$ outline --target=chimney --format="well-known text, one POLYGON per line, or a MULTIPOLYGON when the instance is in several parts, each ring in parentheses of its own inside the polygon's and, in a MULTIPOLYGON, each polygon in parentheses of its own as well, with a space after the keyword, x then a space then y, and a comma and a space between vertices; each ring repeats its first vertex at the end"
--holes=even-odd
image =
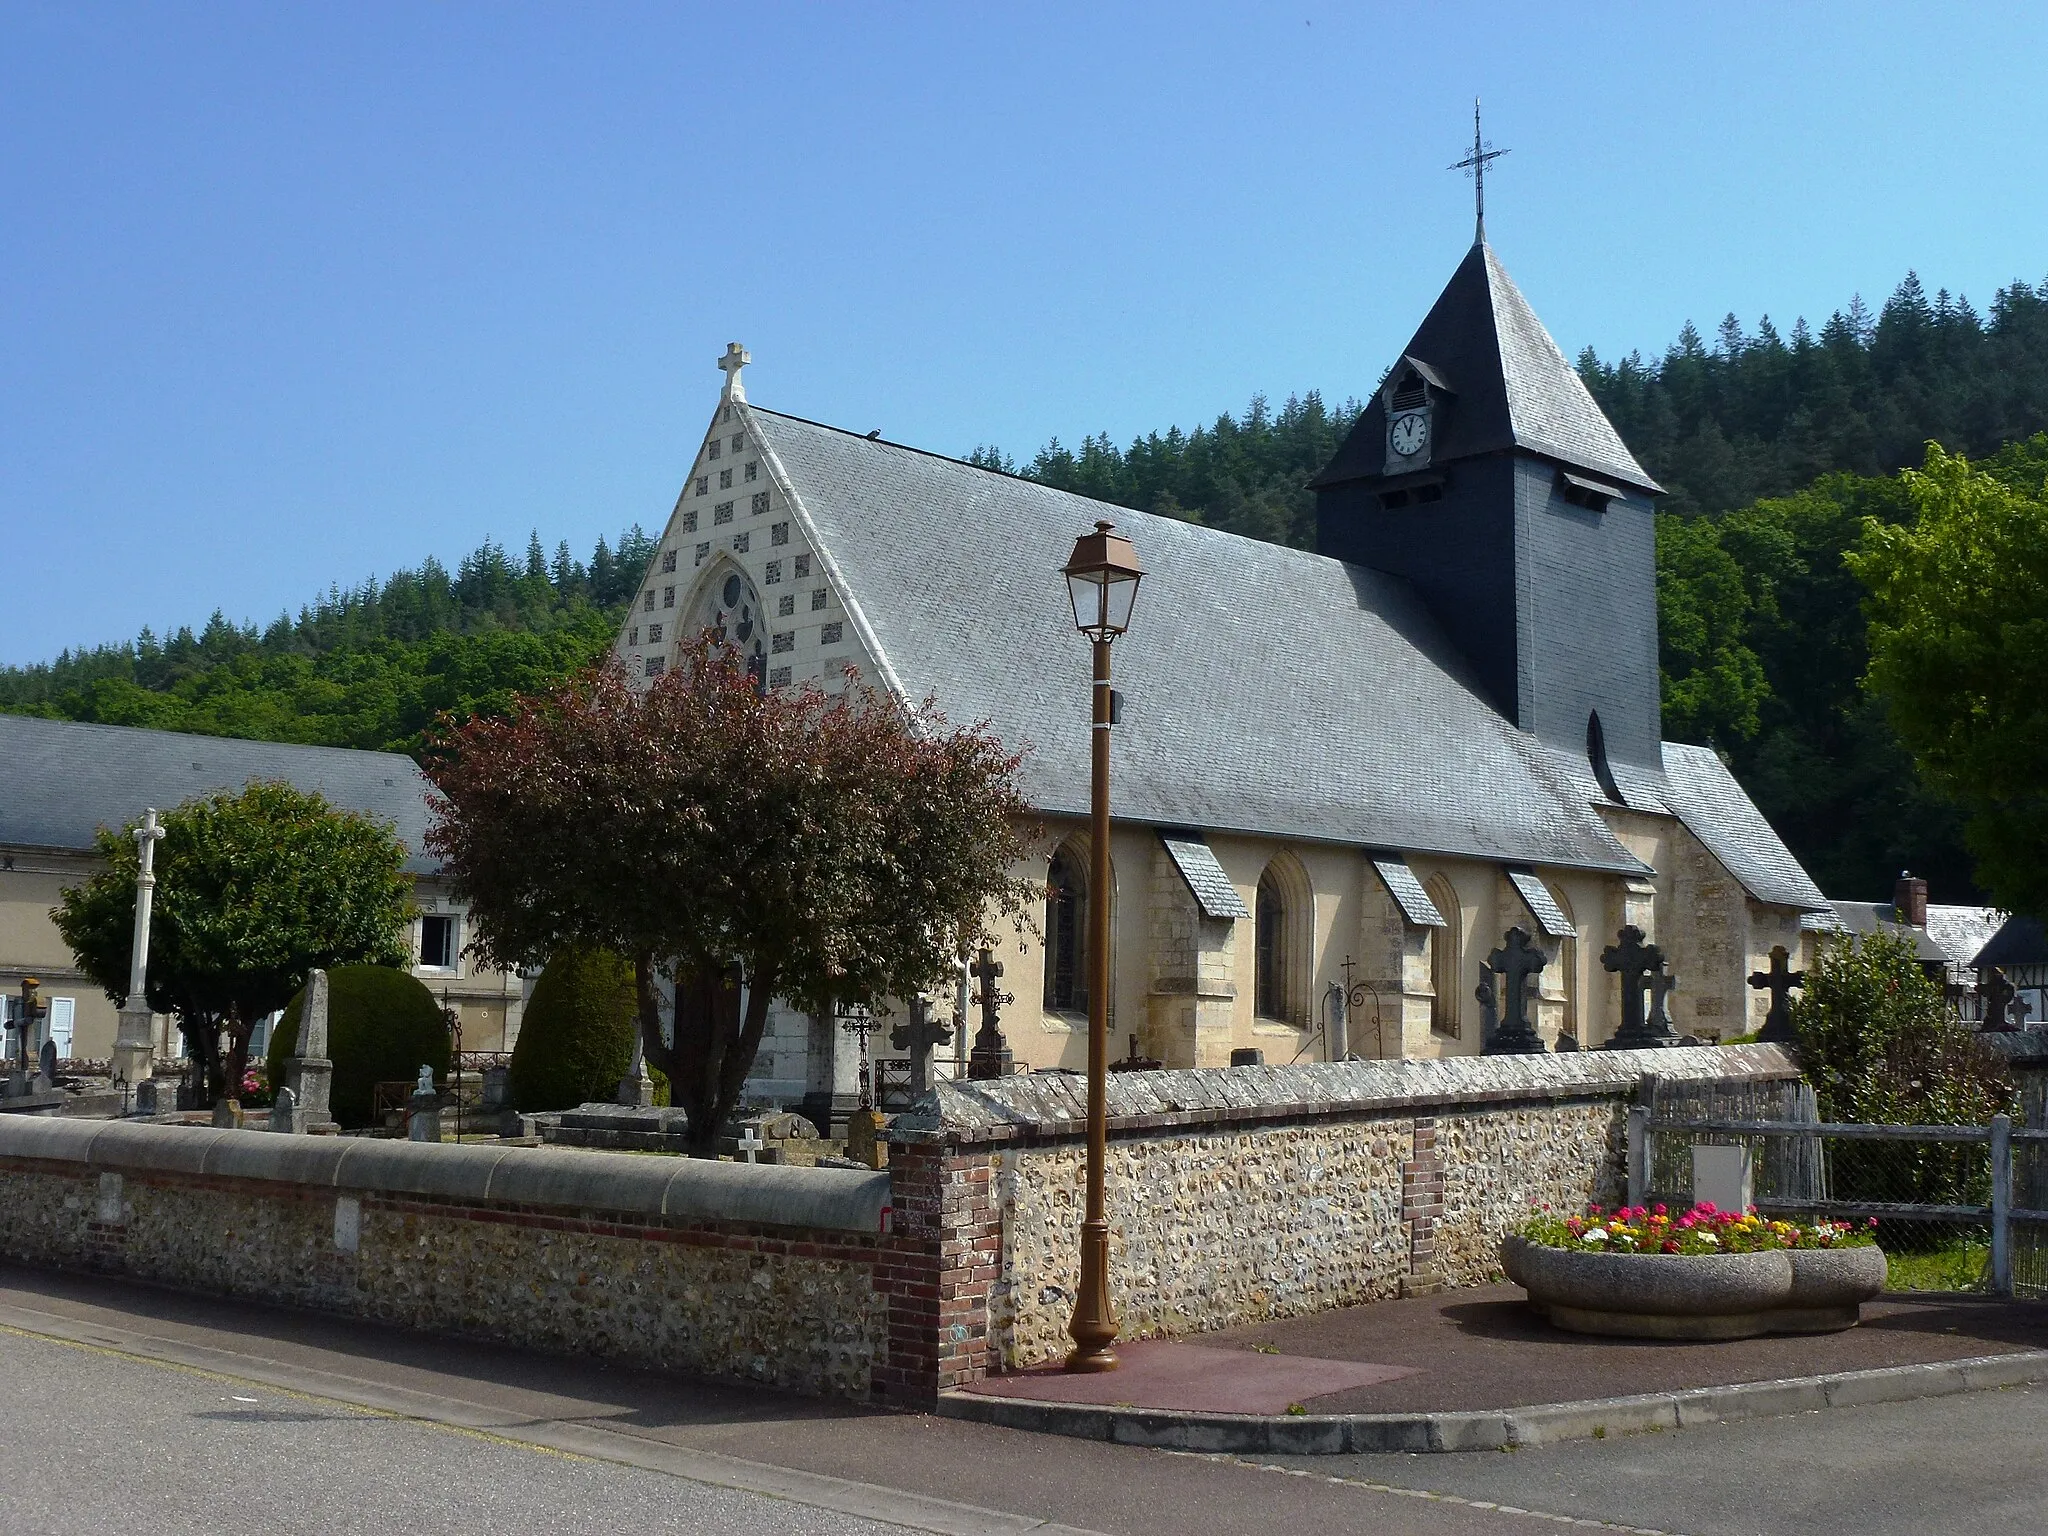
POLYGON ((1901 924, 1924 928, 1927 921, 1928 887, 1924 879, 1911 876, 1909 872, 1902 871, 1895 885, 1894 904, 1894 920, 1901 924))

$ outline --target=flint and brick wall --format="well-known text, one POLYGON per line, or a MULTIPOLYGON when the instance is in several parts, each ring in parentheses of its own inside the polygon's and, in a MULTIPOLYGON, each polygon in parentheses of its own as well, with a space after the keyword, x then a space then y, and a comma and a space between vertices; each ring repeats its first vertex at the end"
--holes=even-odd
POLYGON ((918 1248, 889 1232, 887 1175, 524 1149, 465 1148, 8 1116, 0 1119, 0 1253, 26 1263, 125 1274, 200 1292, 243 1296, 551 1351, 608 1357, 813 1393, 867 1399, 906 1377, 888 1342, 903 1275, 919 1267, 918 1248))
MULTIPOLYGON (((1078 1077, 1045 1075, 946 1085, 894 1125, 889 1173, 720 1163, 565 1150, 404 1143, 0 1115, 0 1256, 48 1266, 85 1268, 546 1350, 600 1356, 819 1394, 921 1406, 947 1388, 1064 1354, 1082 1208, 1084 1083, 1078 1077)), ((1748 1047, 1122 1074, 1111 1077, 1107 1191, 1113 1304, 1125 1338, 1189 1334, 1490 1279, 1500 1236, 1536 1202, 1611 1198, 1621 1190, 1624 1117, 1645 1071, 1670 1079, 1758 1081, 1797 1076, 1777 1047, 1748 1047)))
MULTIPOLYGON (((1625 1115, 1645 1071, 1678 1078, 1757 1080, 1797 1076, 1789 1060, 1772 1046, 1123 1074, 1112 1076, 1106 1189, 1112 1305, 1124 1338, 1184 1335, 1490 1280, 1498 1274, 1498 1240, 1536 1204, 1618 1199, 1624 1186, 1625 1115)), ((1066 1352, 1083 1207, 1084 1083, 1076 1077, 1037 1076, 997 1083, 944 1084, 924 1112, 899 1117, 892 1131, 899 1168, 943 1157, 950 1189, 947 1275, 961 1304, 945 1315, 945 1383, 1055 1360, 1066 1352), (978 1256, 992 1250, 999 1259, 992 1276, 978 1256)))

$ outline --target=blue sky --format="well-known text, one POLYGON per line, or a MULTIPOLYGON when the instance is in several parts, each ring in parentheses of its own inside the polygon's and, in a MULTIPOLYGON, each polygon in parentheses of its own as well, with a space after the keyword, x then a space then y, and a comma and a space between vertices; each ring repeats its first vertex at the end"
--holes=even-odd
POLYGON ((747 344, 756 402, 948 453, 1197 423, 1265 394, 1364 392, 1404 341, 1471 239, 1470 185, 1454 172, 1478 93, 1503 159, 1488 186, 1489 234, 1565 351, 1661 349, 1686 319, 1823 317, 1859 290, 1874 307, 1908 268, 1983 305, 1998 284, 2048 275, 2048 202, 2038 191, 2048 104, 2048 8, 1853 6, 1163 6, 111 5, 0 3, 0 663, 227 615, 262 622, 325 589, 495 540, 568 539, 579 555, 629 522, 661 525, 715 395, 724 342, 747 344))

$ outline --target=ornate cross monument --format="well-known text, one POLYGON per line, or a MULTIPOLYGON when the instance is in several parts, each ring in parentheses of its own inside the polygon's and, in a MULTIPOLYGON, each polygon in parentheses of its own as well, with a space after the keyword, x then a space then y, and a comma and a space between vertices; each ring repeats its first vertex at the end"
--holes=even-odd
POLYGON ((931 1058, 934 1048, 948 1044, 953 1040, 953 1032, 934 1018, 928 1000, 920 996, 910 999, 910 1020, 892 1029, 889 1037, 892 1048, 909 1051, 911 1066, 911 1086, 913 1094, 921 1095, 931 1087, 931 1058))
POLYGON ((1505 986, 1505 1013, 1499 1024, 1482 1043, 1482 1054, 1538 1054, 1547 1049, 1527 1014, 1529 983, 1544 970, 1549 960, 1527 930, 1518 926, 1508 929, 1502 946, 1489 953, 1486 963, 1490 970, 1500 975, 1505 986))
POLYGON ((1664 977, 1664 957, 1659 946, 1647 942, 1641 929, 1629 924, 1618 931, 1618 943, 1604 949, 1600 958, 1603 967, 1621 977, 1622 1026, 1606 1044, 1611 1049, 1657 1048, 1678 1044, 1663 1003, 1671 985, 1664 977), (1665 981, 1653 1013, 1645 1018, 1645 995, 1654 980, 1665 981))
POLYGON ((1752 973, 1748 978, 1749 987, 1768 991, 1771 999, 1765 1021, 1758 1035, 1760 1042, 1788 1043, 1795 1039, 1789 1012, 1789 994, 1792 989, 1804 987, 1805 971, 1792 971, 1788 965, 1789 955, 1785 945, 1775 945, 1770 952, 1770 968, 1752 973))
POLYGON ((864 1008, 841 1013, 843 1032, 857 1037, 859 1054, 858 1063, 860 1095, 859 1110, 871 1113, 874 1109, 868 1042, 870 1037, 879 1027, 877 1021, 864 1008))
POLYGON ((1013 1069, 1013 1055, 1000 1030, 998 1008, 1014 1000, 1010 994, 997 992, 994 985, 1004 972, 1002 964, 994 960, 992 949, 984 946, 970 971, 978 984, 975 999, 980 1011, 980 1026, 975 1036, 968 1071, 970 1079, 985 1080, 1009 1076, 1013 1069))
POLYGON ((1475 181, 1476 242, 1484 239, 1484 210, 1483 189, 1485 172, 1489 163, 1511 151, 1504 149, 1496 149, 1482 137, 1479 99, 1475 97, 1473 146, 1470 155, 1448 168, 1463 170, 1475 181))
POLYGON ((155 844, 165 836, 155 808, 147 808, 142 824, 133 833, 139 856, 130 975, 126 996, 119 1011, 116 1038, 112 1055, 113 1074, 131 1096, 154 1075, 154 1019, 146 997, 146 978, 153 905, 155 844))

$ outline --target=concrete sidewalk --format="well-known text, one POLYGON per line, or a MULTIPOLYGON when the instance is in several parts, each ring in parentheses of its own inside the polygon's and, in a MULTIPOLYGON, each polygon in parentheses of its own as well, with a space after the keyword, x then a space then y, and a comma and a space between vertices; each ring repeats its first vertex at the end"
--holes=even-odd
POLYGON ((1070 1377, 1055 1366, 985 1380, 948 1395, 941 1411, 960 1417, 1089 1438, 1185 1449, 1299 1453, 1503 1448, 1573 1437, 1917 1397, 2048 1380, 2048 1306, 1959 1296, 1890 1299, 1869 1304, 1860 1327, 1838 1333, 1704 1343, 1623 1340, 1565 1333, 1535 1316, 1518 1287, 1499 1285, 1361 1307, 1175 1341, 1142 1341, 1126 1346, 1122 1370, 1070 1377))

